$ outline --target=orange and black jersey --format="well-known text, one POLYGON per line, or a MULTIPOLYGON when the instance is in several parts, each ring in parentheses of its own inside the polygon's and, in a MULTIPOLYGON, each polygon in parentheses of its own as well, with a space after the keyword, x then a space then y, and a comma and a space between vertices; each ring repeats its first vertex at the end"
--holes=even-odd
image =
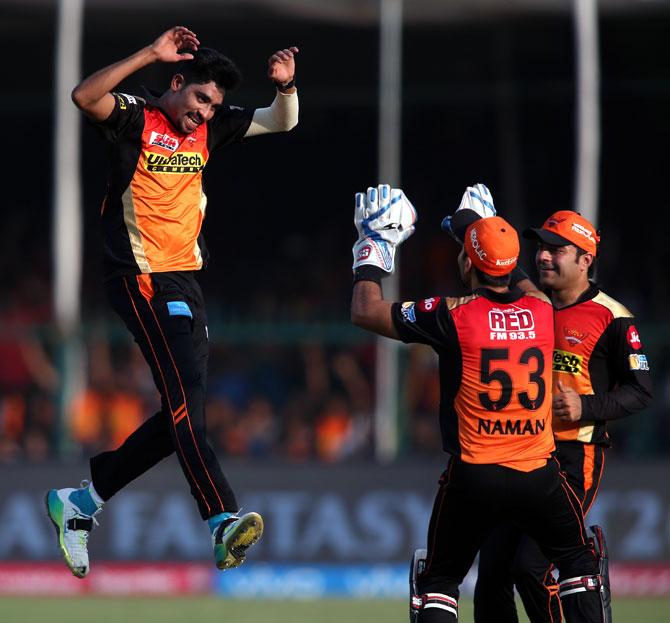
POLYGON ((164 112, 156 106, 156 99, 147 93, 145 98, 114 92, 115 108, 108 119, 98 124, 104 135, 112 144, 111 170, 102 212, 104 278, 109 279, 120 275, 159 272, 200 270, 208 257, 201 231, 207 201, 203 190, 202 173, 212 151, 222 146, 242 139, 250 126, 254 110, 223 106, 211 121, 199 126, 193 133, 185 135, 178 131, 164 112))
POLYGON ((579 421, 571 423, 554 419, 553 425, 557 441, 574 441, 610 445, 605 421, 621 418, 641 410, 651 404, 652 390, 649 366, 632 314, 622 305, 592 285, 573 305, 555 311, 555 347, 552 367, 555 386, 559 380, 581 394, 582 416, 579 421))
POLYGON ((435 297, 415 302, 395 303, 392 308, 393 322, 403 342, 417 342, 429 345, 438 353, 441 397, 440 404, 440 424, 444 450, 469 463, 497 464, 528 472, 544 465, 554 448, 551 420, 551 365, 554 338, 553 311, 550 301, 541 293, 524 293, 517 289, 501 294, 482 288, 463 298, 435 297))

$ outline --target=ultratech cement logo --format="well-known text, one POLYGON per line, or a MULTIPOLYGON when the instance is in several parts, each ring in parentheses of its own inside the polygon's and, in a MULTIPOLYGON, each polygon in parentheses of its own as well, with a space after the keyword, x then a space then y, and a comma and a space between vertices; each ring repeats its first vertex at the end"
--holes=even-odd
POLYGON ((552 370, 555 372, 565 372, 576 375, 580 375, 582 369, 583 357, 563 350, 555 349, 553 355, 553 361, 552 370))
POLYGON ((145 168, 149 171, 173 174, 196 173, 200 171, 204 168, 205 164, 202 154, 195 152, 182 152, 169 156, 165 156, 149 152, 145 152, 145 168))

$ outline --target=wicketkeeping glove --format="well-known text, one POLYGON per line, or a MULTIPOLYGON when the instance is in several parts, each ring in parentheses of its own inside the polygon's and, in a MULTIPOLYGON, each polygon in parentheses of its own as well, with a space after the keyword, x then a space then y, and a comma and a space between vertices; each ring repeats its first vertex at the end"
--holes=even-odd
POLYGON ((388 273, 392 273, 394 269, 395 248, 413 233, 417 215, 416 210, 401 189, 392 188, 388 185, 380 185, 376 187, 369 187, 366 193, 356 193, 354 220, 359 236, 353 247, 353 269, 366 265, 376 266, 388 273))
POLYGON ((484 184, 479 183, 472 186, 467 187, 463 195, 460 205, 453 215, 446 216, 443 220, 441 225, 442 229, 451 234, 458 242, 462 243, 465 232, 469 225, 480 218, 485 218, 497 215, 496 211, 491 193, 484 184))

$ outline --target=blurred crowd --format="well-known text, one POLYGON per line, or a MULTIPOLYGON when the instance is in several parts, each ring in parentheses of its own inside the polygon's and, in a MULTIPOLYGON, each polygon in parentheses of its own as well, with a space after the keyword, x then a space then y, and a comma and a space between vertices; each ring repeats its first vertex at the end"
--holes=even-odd
MULTIPOLYGON (((327 462, 373 459, 375 340, 361 332, 359 340, 334 336, 306 337, 299 331, 287 336, 280 327, 273 328, 274 339, 253 330, 241 338, 220 337, 214 324, 208 381, 207 418, 210 441, 217 452, 224 458, 254 459, 277 458, 294 462, 317 460, 327 462)), ((65 394, 60 372, 63 357, 51 318, 46 285, 37 278, 26 278, 13 286, 0 313, 0 462, 41 462, 59 458, 82 458, 119 445, 145 418, 160 409, 160 401, 147 364, 119 321, 102 316, 85 324, 74 383, 65 394)), ((401 456, 437 455, 441 452, 437 414, 439 398, 438 362, 432 350, 423 346, 401 347, 401 385, 398 390, 401 433, 401 456)), ((644 414, 612 424, 615 453, 628 457, 662 456, 670 442, 670 369, 654 369, 656 404, 644 414)), ((658 361, 670 362, 670 344, 654 345, 658 361)))

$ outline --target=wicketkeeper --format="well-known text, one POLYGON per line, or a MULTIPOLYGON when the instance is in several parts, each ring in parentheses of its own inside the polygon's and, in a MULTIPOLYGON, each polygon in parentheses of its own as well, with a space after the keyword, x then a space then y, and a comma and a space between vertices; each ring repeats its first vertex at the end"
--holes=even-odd
POLYGON ((393 271, 395 248, 414 232, 417 212, 401 190, 384 185, 356 194, 355 221, 359 236, 353 248, 354 283, 351 316, 354 324, 389 338, 430 345, 439 356, 441 399, 439 420, 444 450, 451 455, 442 476, 429 525, 425 563, 417 565, 416 589, 410 605, 418 623, 445 623, 457 620, 459 587, 486 536, 499 522, 514 521, 537 540, 546 556, 557 565, 564 593, 563 606, 568 622, 600 623, 600 598, 601 578, 576 499, 551 456, 554 446, 551 424, 551 364, 553 352, 553 311, 550 301, 539 291, 523 292, 509 283, 519 255, 519 239, 513 227, 469 194, 473 192, 493 205, 489 192, 485 196, 474 187, 467 189, 464 201, 487 216, 470 223, 462 234, 463 248, 458 257, 459 274, 471 293, 465 297, 432 296, 419 301, 393 302, 383 299, 381 280, 393 271))

